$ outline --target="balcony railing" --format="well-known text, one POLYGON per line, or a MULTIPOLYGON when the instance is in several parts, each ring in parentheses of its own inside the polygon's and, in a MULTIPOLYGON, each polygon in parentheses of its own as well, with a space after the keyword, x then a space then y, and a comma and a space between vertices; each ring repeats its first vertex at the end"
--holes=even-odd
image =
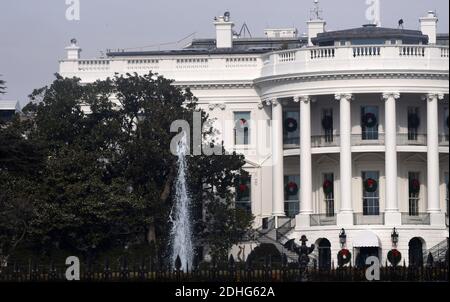
POLYGON ((362 213, 354 213, 354 224, 357 225, 384 225, 385 219, 384 213, 380 213, 379 215, 365 215, 362 213))
POLYGON ((366 134, 367 138, 363 138, 363 134, 352 134, 352 146, 358 146, 379 145, 384 145, 385 143, 385 138, 384 134, 380 133, 376 134, 378 135, 372 134, 366 134))
POLYGON ((263 60, 264 64, 261 74, 262 79, 267 77, 288 74, 297 74, 300 70, 305 73, 314 72, 323 72, 330 71, 335 72, 344 71, 377 70, 392 69, 407 70, 421 68, 425 70, 431 70, 448 71, 448 46, 424 45, 359 45, 355 46, 310 47, 308 47, 292 50, 279 51, 263 55, 263 60))
POLYGON ((332 226, 337 224, 336 216, 335 215, 331 216, 329 216, 326 214, 313 214, 311 215, 310 216, 310 225, 313 226, 332 226))
POLYGON ((329 136, 322 135, 320 136, 312 136, 311 139, 311 144, 312 148, 323 147, 335 147, 340 146, 340 139, 339 135, 335 135, 329 136))
POLYGON ((449 145, 449 136, 448 134, 446 135, 440 135, 439 138, 439 145, 441 146, 448 147, 449 145))
MULTIPOLYGON (((397 146, 427 146, 427 134, 415 134, 399 133, 397 136, 397 146)), ((315 136, 311 136, 311 148, 332 147, 340 147, 340 135, 335 133, 332 137, 323 135, 315 136)), ((379 133, 376 139, 363 139, 363 134, 352 134, 352 146, 360 146, 383 145, 385 144, 385 133, 379 133)), ((284 137, 284 148, 287 149, 300 148, 300 141, 299 137, 289 138, 284 137)), ((449 147, 449 135, 439 135, 439 146, 444 147, 449 147)))
POLYGON ((427 144, 427 135, 425 134, 412 134, 402 133, 397 135, 397 145, 402 146, 426 146, 427 144))
POLYGON ((419 213, 416 215, 410 215, 410 213, 402 213, 402 224, 405 225, 429 225, 430 223, 430 214, 428 213, 419 213))

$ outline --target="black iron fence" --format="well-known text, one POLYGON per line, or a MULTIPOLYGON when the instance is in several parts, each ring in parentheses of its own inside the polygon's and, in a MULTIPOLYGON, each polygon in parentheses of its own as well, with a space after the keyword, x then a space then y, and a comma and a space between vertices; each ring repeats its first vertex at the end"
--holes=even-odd
MULTIPOLYGON (((345 267, 320 270, 316 266, 303 269, 296 263, 253 265, 246 263, 234 263, 234 261, 220 265, 208 264, 202 264, 185 272, 179 269, 169 269, 153 263, 145 263, 129 265, 124 261, 118 267, 109 266, 108 262, 101 266, 97 265, 85 264, 80 264, 80 280, 86 282, 212 282, 302 282, 306 281, 313 282, 367 282, 366 268, 345 267)), ((14 264, 0 269, 0 282, 33 282, 66 281, 66 271, 69 266, 41 265, 34 263, 23 265, 14 264)), ((380 281, 440 282, 448 282, 448 265, 442 263, 434 266, 414 267, 399 266, 395 267, 380 267, 380 281)))

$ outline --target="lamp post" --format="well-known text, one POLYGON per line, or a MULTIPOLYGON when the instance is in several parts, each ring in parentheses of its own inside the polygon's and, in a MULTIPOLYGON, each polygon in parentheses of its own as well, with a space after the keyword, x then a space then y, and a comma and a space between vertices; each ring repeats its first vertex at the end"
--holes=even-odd
POLYGON ((346 229, 342 228, 340 233, 339 236, 341 246, 343 249, 346 243, 346 240, 347 236, 345 232, 345 230, 346 229))
POLYGON ((391 236, 392 242, 394 247, 396 247, 398 242, 399 235, 395 227, 394 226, 391 236))

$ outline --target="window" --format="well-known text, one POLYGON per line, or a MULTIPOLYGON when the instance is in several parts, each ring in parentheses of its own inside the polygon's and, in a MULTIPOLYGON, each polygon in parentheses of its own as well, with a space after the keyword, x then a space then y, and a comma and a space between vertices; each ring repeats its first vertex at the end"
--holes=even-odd
POLYGON ((327 217, 333 217, 335 216, 334 203, 334 174, 332 173, 325 173, 323 176, 323 182, 324 180, 322 187, 324 195, 325 207, 326 212, 325 212, 327 217))
POLYGON ((249 145, 250 143, 250 112, 235 112, 234 115, 235 127, 234 129, 235 145, 249 145))
POLYGON ((299 120, 299 111, 291 110, 287 110, 283 112, 283 143, 286 145, 299 145, 299 135, 300 137, 299 129, 300 125, 299 120))
POLYGON ((379 209, 379 171, 366 171, 362 173, 363 187, 363 215, 371 215, 376 216, 380 214, 379 209))
POLYGON ((323 109, 322 112, 322 127, 324 131, 325 141, 326 142, 328 143, 333 142, 333 110, 334 109, 331 108, 327 109, 323 109))
POLYGON ((285 192, 285 212, 287 217, 294 218, 299 212, 299 196, 300 188, 299 184, 300 182, 300 178, 298 175, 292 176, 284 176, 285 192))
POLYGON ((408 175, 409 187, 408 185, 409 195, 409 215, 412 216, 418 216, 419 214, 420 190, 420 184, 419 180, 420 175, 419 172, 409 172, 408 175))
POLYGON ((416 141, 418 137, 418 130, 420 123, 420 119, 419 108, 417 107, 408 107, 408 140, 412 141, 416 141))
POLYGON ((362 135, 362 139, 365 140, 378 140, 379 136, 378 130, 379 122, 378 124, 379 118, 379 110, 378 106, 365 106, 361 108, 361 117, 362 135))
POLYGON ((236 207, 244 210, 250 213, 252 212, 251 205, 251 177, 249 176, 243 176, 240 180, 237 186, 236 191, 236 207))

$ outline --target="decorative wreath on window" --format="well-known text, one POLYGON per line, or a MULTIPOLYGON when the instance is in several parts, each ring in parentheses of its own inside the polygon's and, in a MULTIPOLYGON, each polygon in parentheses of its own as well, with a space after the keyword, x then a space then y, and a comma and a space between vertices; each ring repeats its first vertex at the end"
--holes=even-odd
POLYGON ((332 129, 333 123, 333 121, 332 116, 328 115, 325 115, 322 120, 322 126, 325 130, 329 130, 332 129))
POLYGON ((419 116, 415 113, 408 115, 408 128, 418 128, 420 124, 420 120, 419 116))
POLYGON ((369 113, 365 113, 362 119, 363 125, 366 127, 371 128, 376 126, 377 124, 377 118, 375 114, 373 113, 367 112, 369 113))
POLYGON ((288 132, 293 132, 297 130, 298 126, 298 125, 297 121, 293 118, 287 118, 285 121, 285 127, 288 132))
POLYGON ((410 192, 413 194, 418 194, 420 191, 420 185, 421 187, 419 180, 417 179, 413 179, 411 180, 410 180, 409 184, 410 192))
POLYGON ((364 181, 364 188, 366 192, 368 192, 372 193, 377 191, 378 185, 377 181, 371 178, 369 178, 364 181))
POLYGON ((298 192, 298 185, 294 182, 289 182, 286 186, 286 190, 287 194, 293 196, 291 195, 296 195, 298 192))
POLYGON ((243 118, 242 117, 239 121, 239 125, 243 128, 247 126, 247 120, 243 118))
POLYGON ((337 257, 338 259, 338 265, 341 267, 349 263, 351 259, 351 252, 347 249, 341 249, 338 253, 337 257))
POLYGON ((325 180, 323 184, 323 190, 326 195, 327 195, 333 192, 333 182, 329 180, 325 180))
POLYGON ((240 184, 239 187, 239 192, 242 193, 247 192, 248 190, 248 186, 245 184, 240 184))
POLYGON ((396 249, 393 249, 389 251, 387 256, 388 260, 393 266, 397 266, 400 262, 402 258, 402 256, 401 252, 396 249))

